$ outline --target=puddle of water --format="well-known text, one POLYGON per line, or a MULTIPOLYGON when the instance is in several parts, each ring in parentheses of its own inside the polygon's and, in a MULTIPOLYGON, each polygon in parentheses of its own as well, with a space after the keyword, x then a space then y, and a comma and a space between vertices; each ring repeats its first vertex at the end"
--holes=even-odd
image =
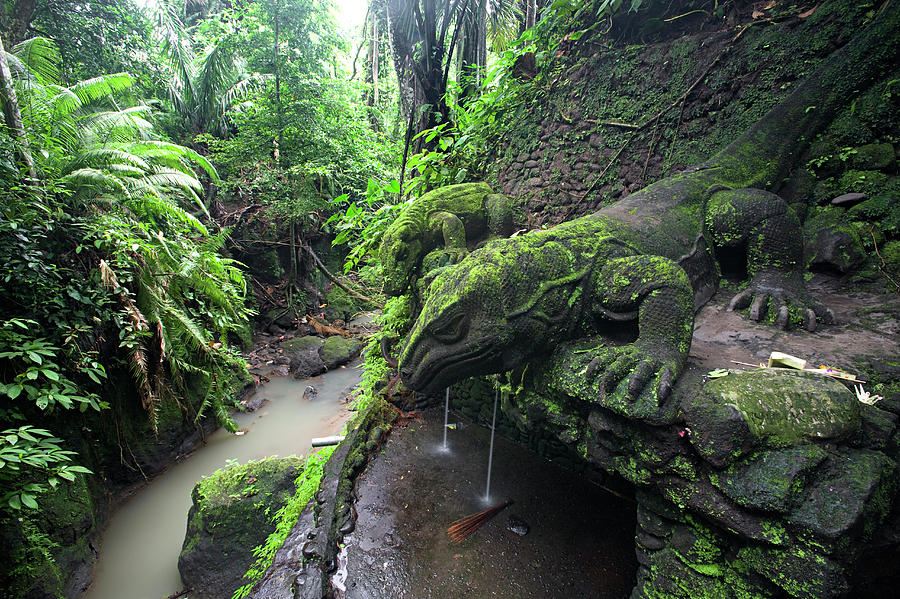
POLYGON ((185 533, 192 486, 203 477, 226 465, 226 460, 236 460, 241 463, 269 456, 305 455, 309 452, 311 438, 338 433, 349 415, 340 399, 360 380, 361 369, 350 367, 333 371, 321 377, 300 381, 276 376, 257 393, 271 401, 253 413, 235 415, 239 428, 248 432, 241 436, 234 436, 221 429, 210 435, 206 444, 185 460, 174 465, 120 505, 109 521, 103 535, 99 559, 94 571, 94 582, 81 599, 161 599, 181 590, 183 586, 176 566, 185 533), (303 391, 311 383, 320 391, 313 401, 302 400, 303 391))

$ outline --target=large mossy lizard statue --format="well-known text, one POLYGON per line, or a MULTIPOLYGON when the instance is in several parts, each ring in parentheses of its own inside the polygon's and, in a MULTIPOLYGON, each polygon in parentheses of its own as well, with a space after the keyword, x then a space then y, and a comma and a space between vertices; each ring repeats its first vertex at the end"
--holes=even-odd
POLYGON ((516 369, 567 345, 574 349, 552 354, 568 363, 549 367, 564 367, 590 381, 601 406, 628 417, 659 419, 664 404, 685 364, 691 342, 694 310, 717 290, 719 273, 714 256, 724 248, 746 245, 749 286, 732 300, 730 308, 750 308, 750 318, 760 320, 768 311, 781 328, 795 322, 812 329, 817 318, 829 322, 832 313, 810 299, 804 290, 800 222, 783 199, 764 189, 778 189, 806 144, 854 94, 879 74, 879 65, 891 65, 896 58, 900 25, 897 5, 889 5, 872 24, 810 76, 743 135, 707 162, 658 182, 594 214, 519 237, 496 240, 469 254, 458 265, 444 269, 433 281, 398 361, 405 385, 417 391, 436 391, 464 378, 516 369), (612 342, 627 321, 637 324, 637 338, 624 345, 612 342))
POLYGON ((410 288, 414 291, 421 272, 457 262, 468 253, 469 246, 489 236, 506 236, 511 232, 512 220, 508 199, 501 195, 493 193, 486 183, 463 183, 433 190, 405 206, 401 215, 384 234, 379 252, 384 274, 384 292, 393 296, 400 295, 410 288))

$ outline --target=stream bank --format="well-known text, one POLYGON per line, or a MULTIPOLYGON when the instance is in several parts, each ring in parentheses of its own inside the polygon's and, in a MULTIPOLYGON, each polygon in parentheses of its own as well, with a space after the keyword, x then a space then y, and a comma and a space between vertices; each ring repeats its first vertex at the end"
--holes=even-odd
POLYGON ((82 597, 86 599, 118 598, 126 596, 136 599, 158 599, 179 592, 183 587, 177 566, 184 536, 186 516, 191 505, 191 489, 197 481, 233 460, 241 463, 273 455, 287 456, 308 453, 310 438, 339 432, 350 413, 343 399, 359 381, 361 369, 350 367, 336 370, 325 376, 299 381, 286 377, 273 377, 248 400, 261 406, 256 412, 234 414, 243 435, 236 436, 219 429, 208 437, 206 445, 171 466, 168 470, 134 492, 118 506, 106 526, 92 585, 82 597), (311 385, 317 387, 318 395, 313 401, 301 398, 305 388, 311 385))

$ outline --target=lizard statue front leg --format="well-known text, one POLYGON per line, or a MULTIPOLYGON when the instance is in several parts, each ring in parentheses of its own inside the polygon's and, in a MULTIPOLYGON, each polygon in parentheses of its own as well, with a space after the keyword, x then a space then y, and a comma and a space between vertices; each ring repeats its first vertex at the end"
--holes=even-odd
POLYGON ((685 271, 673 261, 659 256, 639 255, 610 260, 600 270, 595 281, 589 317, 610 321, 638 320, 638 337, 633 343, 625 346, 599 345, 585 372, 589 379, 596 379, 601 404, 619 411, 647 413, 653 411, 670 395, 675 380, 682 371, 689 351, 693 329, 693 291, 685 271))

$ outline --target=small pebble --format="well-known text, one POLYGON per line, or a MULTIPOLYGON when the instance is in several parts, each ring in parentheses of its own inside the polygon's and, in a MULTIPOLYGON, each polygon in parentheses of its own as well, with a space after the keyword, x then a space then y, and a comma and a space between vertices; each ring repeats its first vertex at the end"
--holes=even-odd
POLYGON ((528 534, 530 530, 529 525, 523 520, 517 516, 511 515, 508 519, 507 529, 520 536, 524 536, 528 534))

